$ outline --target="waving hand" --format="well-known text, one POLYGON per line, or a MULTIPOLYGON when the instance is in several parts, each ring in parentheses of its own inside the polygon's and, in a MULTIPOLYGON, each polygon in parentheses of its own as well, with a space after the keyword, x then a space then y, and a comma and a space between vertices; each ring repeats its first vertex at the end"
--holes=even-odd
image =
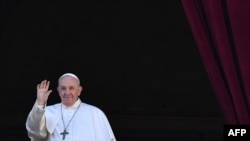
POLYGON ((37 101, 39 105, 45 105, 47 103, 48 97, 52 91, 53 90, 49 90, 50 81, 44 80, 39 84, 37 86, 37 101))

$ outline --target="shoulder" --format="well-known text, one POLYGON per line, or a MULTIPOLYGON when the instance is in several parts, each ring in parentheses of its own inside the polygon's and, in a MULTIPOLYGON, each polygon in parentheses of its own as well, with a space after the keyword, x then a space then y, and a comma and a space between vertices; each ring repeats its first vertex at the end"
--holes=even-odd
POLYGON ((82 102, 81 105, 81 106, 83 110, 88 110, 89 112, 98 113, 104 114, 104 112, 98 107, 97 106, 82 102))
POLYGON ((100 108, 96 107, 98 106, 93 105, 83 102, 81 103, 81 107, 82 107, 86 109, 93 110, 100 110, 100 108))

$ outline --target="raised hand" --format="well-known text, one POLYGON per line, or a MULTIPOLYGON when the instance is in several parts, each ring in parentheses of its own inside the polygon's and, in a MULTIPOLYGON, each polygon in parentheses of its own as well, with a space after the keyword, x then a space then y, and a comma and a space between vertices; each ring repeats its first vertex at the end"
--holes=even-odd
POLYGON ((44 80, 39 84, 37 86, 37 101, 39 105, 45 105, 47 103, 48 97, 52 91, 53 90, 49 90, 50 81, 44 80))

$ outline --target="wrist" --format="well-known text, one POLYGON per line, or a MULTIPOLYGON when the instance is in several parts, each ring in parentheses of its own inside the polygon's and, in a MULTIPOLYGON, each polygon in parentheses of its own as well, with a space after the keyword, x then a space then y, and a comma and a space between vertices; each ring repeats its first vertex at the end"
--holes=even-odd
POLYGON ((37 99, 37 103, 39 106, 43 106, 47 103, 46 102, 38 100, 37 99))

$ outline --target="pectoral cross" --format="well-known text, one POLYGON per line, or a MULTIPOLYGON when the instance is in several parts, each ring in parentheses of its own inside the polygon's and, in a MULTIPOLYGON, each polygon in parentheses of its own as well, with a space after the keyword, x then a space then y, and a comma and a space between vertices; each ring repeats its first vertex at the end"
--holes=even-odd
POLYGON ((64 131, 61 133, 59 133, 63 136, 62 139, 64 140, 66 135, 70 133, 66 131, 66 129, 64 129, 64 131))

